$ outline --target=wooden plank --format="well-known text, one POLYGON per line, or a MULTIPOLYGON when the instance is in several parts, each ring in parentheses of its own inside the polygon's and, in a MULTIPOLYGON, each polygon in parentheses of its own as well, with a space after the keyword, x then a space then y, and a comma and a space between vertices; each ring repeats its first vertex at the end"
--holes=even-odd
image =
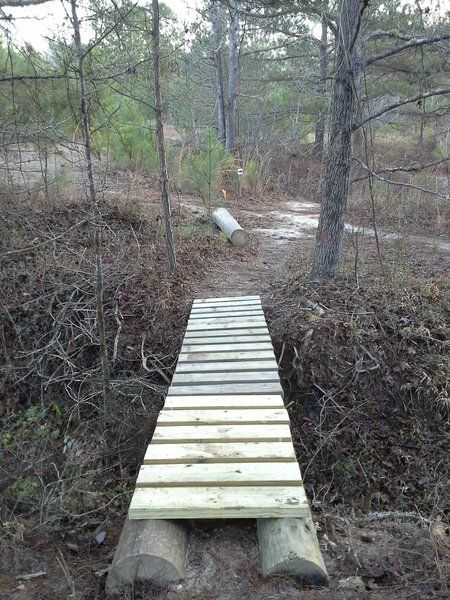
POLYGON ((296 462, 285 463, 281 469, 278 463, 269 462, 247 463, 230 463, 195 463, 154 465, 142 465, 136 483, 136 488, 155 487, 197 487, 260 486, 266 485, 275 486, 295 486, 302 482, 299 467, 296 462))
POLYGON ((252 360, 259 361, 257 360, 274 359, 274 354, 272 350, 254 351, 231 351, 213 352, 193 352, 180 354, 178 360, 177 369, 186 363, 194 363, 223 362, 228 362, 226 363, 252 360))
POLYGON ((230 316, 224 315, 203 316, 200 318, 192 320, 190 319, 187 324, 188 328, 192 325, 200 326, 202 323, 208 328, 212 324, 228 325, 232 328, 237 322, 240 328, 242 327, 242 323, 246 323, 249 327, 254 323, 258 324, 263 323, 267 327, 263 311, 260 311, 258 315, 252 316, 238 316, 234 315, 230 316))
POLYGON ((262 310, 254 309, 256 310, 241 310, 237 312, 228 312, 220 313, 220 315, 211 312, 196 314, 192 312, 188 320, 191 322, 200 319, 208 319, 215 318, 219 316, 222 318, 233 318, 237 317, 240 318, 248 316, 251 317, 255 316, 264 317, 264 314, 262 310))
POLYGON ((292 443, 288 442, 248 442, 202 443, 150 444, 147 449, 144 460, 144 464, 172 464, 197 463, 258 462, 296 462, 296 458, 292 443))
POLYGON ((253 341, 260 342, 267 341, 272 347, 271 339, 267 331, 268 330, 250 328, 250 329, 244 331, 240 330, 214 331, 210 331, 206 330, 202 331, 195 331, 185 335, 184 342, 193 343, 200 343, 208 338, 207 343, 241 343, 253 341))
POLYGON ((235 302, 258 301, 260 302, 260 296, 237 296, 233 297, 213 298, 194 299, 193 306, 202 305, 206 303, 216 303, 235 302))
POLYGON ((261 310, 262 306, 261 301, 249 301, 241 302, 237 301, 221 302, 217 302, 205 303, 201 305, 192 305, 191 313, 196 311, 212 309, 221 308, 260 308, 261 310))
POLYGON ((272 354, 272 359, 260 360, 245 360, 238 361, 236 360, 231 362, 227 361, 211 362, 191 362, 178 363, 176 370, 176 374, 185 373, 202 373, 225 372, 250 371, 272 371, 277 372, 277 364, 272 354))
MULTIPOLYGON (((183 345, 201 346, 204 345, 228 345, 228 351, 236 351, 247 350, 250 349, 240 345, 244 344, 265 345, 266 348, 270 348, 273 352, 273 347, 270 338, 266 340, 266 336, 254 335, 230 336, 232 337, 207 335, 206 336, 190 337, 186 337, 183 341, 183 345)), ((211 332, 215 334, 219 332, 211 332)), ((256 349, 262 349, 257 347, 256 349)))
POLYGON ((280 395, 238 396, 217 396, 170 396, 165 399, 164 410, 199 409, 207 408, 211 410, 220 409, 235 409, 258 408, 284 408, 283 400, 280 395))
POLYGON ((262 383, 220 384, 197 385, 173 386, 169 388, 168 395, 184 396, 185 395, 189 396, 196 395, 200 396, 207 395, 230 395, 247 394, 251 395, 262 394, 282 394, 282 389, 279 382, 272 382, 268 383, 262 383))
POLYGON ((157 427, 153 435, 152 444, 167 443, 205 442, 244 441, 271 441, 278 442, 291 440, 290 427, 286 424, 261 424, 259 425, 204 425, 182 426, 169 426, 157 427))
POLYGON ((206 409, 184 410, 162 410, 159 415, 157 423, 157 427, 165 426, 184 425, 214 425, 223 424, 227 425, 240 424, 248 425, 253 424, 277 423, 290 424, 288 413, 284 408, 278 409, 248 409, 244 408, 236 410, 226 408, 210 410, 206 409))
POLYGON ((235 305, 234 304, 226 306, 222 305, 221 306, 203 307, 193 307, 191 311, 190 316, 198 316, 202 314, 221 314, 226 313, 231 314, 238 313, 242 311, 253 311, 258 310, 262 313, 262 308, 260 303, 256 304, 251 304, 247 305, 243 304, 235 305))
POLYGON ((206 318, 204 319, 217 318, 235 318, 233 317, 241 318, 244 316, 252 316, 251 313, 254 313, 258 316, 264 317, 264 313, 262 309, 258 307, 246 308, 239 308, 235 307, 235 310, 225 310, 218 312, 212 309, 192 312, 191 313, 189 318, 191 319, 206 318))
POLYGON ((210 344, 209 340, 205 340, 195 344, 190 341, 182 346, 181 353, 188 355, 192 353, 202 352, 206 352, 210 353, 215 352, 228 352, 236 350, 243 352, 248 351, 260 351, 271 352, 273 356, 273 348, 270 342, 256 342, 252 343, 248 342, 238 343, 222 343, 210 344))
POLYGON ((131 502, 129 512, 129 519, 162 519, 232 518, 266 518, 303 517, 309 515, 309 508, 303 487, 299 486, 275 486, 241 487, 238 494, 235 489, 228 487, 201 488, 191 487, 153 488, 149 489, 141 488, 136 489, 131 502))
POLYGON ((212 383, 245 383, 249 382, 253 384, 258 383, 279 382, 279 376, 277 370, 271 371, 248 371, 226 372, 211 373, 205 372, 197 373, 181 373, 175 372, 172 381, 171 387, 189 384, 200 385, 206 385, 212 383))
POLYGON ((201 319, 188 321, 187 332, 217 330, 226 330, 230 329, 237 330, 247 329, 251 328, 256 329, 264 328, 267 332, 267 325, 263 317, 254 316, 256 317, 228 318, 220 318, 216 317, 209 319, 201 319))

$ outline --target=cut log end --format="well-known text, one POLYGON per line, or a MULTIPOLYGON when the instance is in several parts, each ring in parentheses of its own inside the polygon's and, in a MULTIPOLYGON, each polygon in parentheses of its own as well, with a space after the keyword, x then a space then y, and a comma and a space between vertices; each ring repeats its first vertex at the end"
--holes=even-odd
POLYGON ((106 582, 106 591, 108 595, 118 593, 131 586, 138 581, 150 582, 165 586, 178 582, 184 578, 184 573, 188 542, 188 531, 185 522, 162 520, 131 520, 127 518, 122 531, 112 564, 110 568, 106 582))
POLYGON ((242 229, 236 229, 231 235, 230 240, 233 245, 237 247, 240 247, 245 246, 248 240, 248 236, 246 232, 242 229))
POLYGON ((263 576, 280 575, 289 575, 307 584, 321 586, 327 584, 328 578, 326 568, 323 561, 312 519, 308 517, 300 518, 258 519, 257 524, 262 566, 262 572, 263 576))

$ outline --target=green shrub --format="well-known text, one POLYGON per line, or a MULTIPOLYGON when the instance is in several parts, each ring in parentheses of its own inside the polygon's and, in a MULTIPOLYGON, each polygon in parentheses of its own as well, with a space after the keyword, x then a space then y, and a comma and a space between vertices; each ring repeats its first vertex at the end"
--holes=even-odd
POLYGON ((215 133, 211 128, 206 131, 204 148, 196 152, 189 153, 186 158, 180 172, 180 185, 184 190, 195 194, 200 197, 208 208, 219 203, 217 199, 222 197, 221 190, 223 188, 225 176, 236 168, 234 159, 215 138, 215 133))

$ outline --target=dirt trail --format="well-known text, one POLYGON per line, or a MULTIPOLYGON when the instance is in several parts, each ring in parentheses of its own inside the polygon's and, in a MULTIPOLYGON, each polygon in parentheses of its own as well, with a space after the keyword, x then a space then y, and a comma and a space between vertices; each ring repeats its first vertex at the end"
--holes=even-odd
MULTIPOLYGON (((264 207, 254 211, 234 206, 229 209, 235 217, 251 236, 248 247, 242 251, 229 247, 230 251, 226 261, 213 266, 205 280, 198 283, 197 292, 198 297, 212 297, 259 294, 264 295, 267 290, 269 282, 273 281, 275 274, 287 267, 296 249, 297 244, 289 242, 289 237, 282 234, 273 236, 263 228, 259 227, 271 222, 271 218, 266 216, 266 212, 264 207)), ((182 206, 194 215, 206 219, 208 215, 207 211, 200 200, 189 197, 185 197, 180 200, 182 206)))
MULTIPOLYGON (((228 208, 242 226, 250 233, 250 251, 243 255, 231 249, 227 262, 213 266, 206 280, 198 283, 197 294, 201 297, 259 294, 264 296, 270 281, 274 280, 275 276, 288 269, 294 256, 302 254, 305 258, 311 254, 320 211, 320 204, 300 200, 285 199, 277 201, 276 209, 266 205, 252 205, 249 201, 244 208, 236 203, 228 208)), ((436 237, 409 234, 409 236, 378 229, 377 233, 380 243, 399 240, 412 243, 426 250, 446 255, 450 254, 450 240, 436 237)), ((180 205, 196 216, 207 219, 207 210, 199 199, 184 197, 180 199, 180 205)), ((375 238, 374 228, 345 223, 345 228, 348 233, 358 236, 358 240, 375 238)))

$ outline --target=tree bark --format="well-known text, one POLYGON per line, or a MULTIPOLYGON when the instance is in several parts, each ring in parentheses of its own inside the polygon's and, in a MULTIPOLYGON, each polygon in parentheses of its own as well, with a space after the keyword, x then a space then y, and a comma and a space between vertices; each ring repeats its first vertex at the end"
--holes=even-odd
POLYGON ((348 195, 352 148, 352 129, 356 113, 357 99, 355 84, 355 48, 357 44, 362 13, 367 5, 360 0, 340 0, 338 43, 336 53, 336 72, 333 87, 330 130, 330 140, 326 160, 324 195, 319 219, 313 263, 312 278, 316 280, 334 279, 337 275, 341 251, 342 237, 344 229, 344 218, 348 195))
POLYGON ((89 185, 89 192, 95 229, 95 246, 96 260, 95 264, 96 286, 96 307, 100 346, 100 358, 102 375, 103 395, 104 402, 103 409, 103 422, 102 426, 104 435, 106 435, 108 425, 112 416, 112 393, 110 383, 110 374, 107 353, 107 344, 103 303, 103 295, 104 285, 101 244, 102 230, 102 219, 96 194, 92 158, 92 146, 89 123, 89 111, 87 103, 86 85, 84 71, 84 63, 85 55, 81 41, 80 26, 76 9, 76 0, 71 0, 71 8, 74 33, 74 39, 78 60, 79 93, 86 166, 89 185))
POLYGON ((229 46, 228 81, 226 116, 226 149, 231 153, 235 148, 236 118, 236 100, 238 72, 238 30, 239 24, 237 0, 230 0, 230 23, 229 46))
MULTIPOLYGON (((327 55, 328 47, 328 29, 327 20, 323 15, 321 25, 322 29, 320 45, 319 46, 319 82, 317 88, 318 95, 323 99, 326 93, 326 82, 328 66, 328 59, 327 55)), ((315 144, 314 149, 316 156, 323 157, 324 148, 325 126, 326 111, 324 105, 320 110, 316 124, 315 135, 315 144)))
POLYGON ((152 0, 153 24, 153 68, 155 92, 155 105, 156 131, 160 172, 160 184, 163 207, 163 215, 165 230, 165 235, 167 258, 167 268, 170 273, 174 271, 176 260, 172 231, 169 194, 169 184, 167 170, 162 117, 162 101, 160 81, 160 46, 159 23, 159 4, 158 0, 152 0))
POLYGON ((213 29, 215 77, 216 99, 216 120, 217 136, 220 143, 225 146, 226 137, 225 122, 224 84, 223 77, 222 37, 221 16, 220 4, 217 1, 212 4, 211 11, 211 21, 213 29))

